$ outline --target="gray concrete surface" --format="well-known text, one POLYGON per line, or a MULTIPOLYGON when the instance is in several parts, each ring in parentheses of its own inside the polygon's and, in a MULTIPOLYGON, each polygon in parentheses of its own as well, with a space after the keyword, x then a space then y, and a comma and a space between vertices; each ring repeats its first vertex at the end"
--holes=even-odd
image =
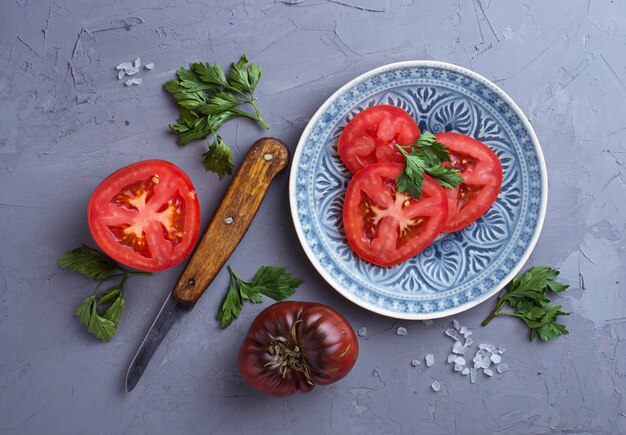
MULTIPOLYGON (((0 10, 0 431, 11 434, 226 434, 337 433, 397 434, 480 433, 625 433, 626 337, 625 254, 626 222, 626 1, 618 0, 505 1, 477 0, 330 0, 214 2, 173 0, 2 0, 0 10), (182 65, 201 59, 226 64, 245 52, 265 70, 257 95, 272 134, 283 139, 293 149, 307 121, 323 101, 342 84, 373 67, 399 60, 435 59, 467 66, 497 83, 523 108, 542 142, 550 176, 550 194, 546 223, 530 263, 556 265, 572 288, 560 299, 573 314, 566 320, 572 334, 552 343, 529 343, 524 330, 513 319, 497 319, 485 329, 478 324, 494 304, 492 300, 456 318, 474 329, 477 341, 505 344, 511 372, 471 385, 443 363, 450 342, 442 333, 450 319, 428 325, 380 317, 353 305, 327 286, 308 262, 295 235, 288 208, 286 172, 277 178, 247 236, 229 261, 246 278, 263 263, 285 266, 305 280, 296 299, 325 302, 343 313, 356 329, 366 325, 369 336, 360 339, 361 355, 352 373, 338 384, 286 399, 269 399, 250 389, 238 374, 235 357, 244 333, 261 306, 247 306, 240 320, 223 332, 213 320, 228 279, 223 271, 193 312, 168 336, 135 392, 125 394, 122 381, 128 364, 163 299, 181 272, 181 267, 131 282, 119 333, 109 345, 94 340, 71 313, 91 289, 91 283, 54 265, 65 250, 91 240, 84 215, 89 194, 102 178, 119 167, 144 158, 165 158, 184 168, 197 186, 205 224, 228 184, 201 168, 202 142, 179 148, 166 126, 177 118, 174 104, 160 86, 182 65), (139 57, 157 65, 140 86, 126 87, 115 76, 116 64, 139 57), (432 351, 438 360, 432 368, 412 368, 409 361, 432 351), (443 383, 438 395, 429 389, 433 378, 443 383), (398 325, 408 328, 407 337, 394 334, 398 325)), ((263 131, 250 122, 238 121, 223 127, 223 138, 236 145, 235 162, 263 131)))

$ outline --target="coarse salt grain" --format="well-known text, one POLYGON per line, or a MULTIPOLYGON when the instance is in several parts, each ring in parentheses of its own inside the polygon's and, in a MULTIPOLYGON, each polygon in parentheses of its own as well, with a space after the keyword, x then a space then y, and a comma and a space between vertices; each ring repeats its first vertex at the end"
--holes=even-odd
POLYGON ((139 68, 135 67, 125 68, 124 70, 127 75, 134 75, 138 73, 139 72, 139 68))
POLYGON ((499 373, 503 373, 509 370, 509 368, 507 364, 506 363, 502 363, 496 367, 496 369, 498 372, 499 373))
POLYGON ((427 367, 431 367, 434 363, 434 355, 432 354, 427 354, 425 357, 425 362, 427 367))
POLYGON ((463 346, 461 342, 457 341, 454 345, 452 351, 452 352, 456 354, 460 354, 464 355, 467 349, 463 346))
POLYGON ((402 327, 398 327, 396 331, 396 334, 400 336, 406 336, 408 332, 406 328, 402 327))
POLYGON ((440 388, 441 386, 439 382, 435 380, 435 381, 432 382, 431 387, 434 390, 432 391, 439 392, 440 390, 440 388))
POLYGON ((444 334, 456 341, 458 341, 461 339, 461 335, 456 330, 452 329, 447 329, 444 334))
POLYGON ((367 333, 367 328, 365 327, 360 327, 358 331, 358 335, 361 337, 366 337, 367 333))

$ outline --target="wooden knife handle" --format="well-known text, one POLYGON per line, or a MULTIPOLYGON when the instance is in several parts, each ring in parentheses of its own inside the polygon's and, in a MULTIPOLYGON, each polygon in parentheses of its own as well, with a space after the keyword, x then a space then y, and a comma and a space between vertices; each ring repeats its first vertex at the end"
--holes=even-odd
POLYGON ((259 207, 274 176, 287 166, 289 159, 289 151, 283 142, 274 138, 262 138, 254 143, 244 159, 226 193, 173 291, 173 296, 178 302, 188 305, 194 305, 206 290, 244 236, 259 207))

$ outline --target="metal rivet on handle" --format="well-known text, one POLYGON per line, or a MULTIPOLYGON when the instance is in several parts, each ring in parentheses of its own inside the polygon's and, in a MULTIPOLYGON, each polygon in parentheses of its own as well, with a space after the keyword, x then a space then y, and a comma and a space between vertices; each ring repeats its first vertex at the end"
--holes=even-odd
POLYGON ((232 224, 234 221, 234 219, 230 216, 226 218, 224 222, 228 225, 232 224))
POLYGON ((188 288, 189 287, 191 287, 195 286, 195 282, 196 283, 194 278, 190 278, 187 283, 188 288))
POLYGON ((273 155, 270 153, 266 153, 265 155, 264 153, 264 157, 263 155, 265 161, 271 161, 273 159, 273 155))

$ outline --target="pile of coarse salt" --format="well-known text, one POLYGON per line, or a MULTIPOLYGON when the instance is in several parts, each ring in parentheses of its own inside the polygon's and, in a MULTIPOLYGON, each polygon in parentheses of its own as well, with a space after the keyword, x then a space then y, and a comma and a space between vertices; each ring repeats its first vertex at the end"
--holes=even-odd
MULTIPOLYGON (((122 80, 127 75, 132 76, 140 72, 141 62, 140 58, 136 58, 134 63, 128 62, 123 62, 116 67, 118 74, 117 73, 118 80, 122 80)), ((141 85, 144 79, 140 78, 132 77, 124 82, 125 86, 137 85, 141 85)), ((144 66, 145 69, 150 70, 154 69, 154 63, 149 63, 144 66)))
MULTIPOLYGON (((452 353, 447 356, 447 364, 454 364, 454 372, 458 372, 465 376, 469 375, 470 383, 474 384, 476 381, 477 370, 482 369, 484 374, 489 377, 493 377, 494 371, 489 367, 494 364, 498 373, 503 373, 509 370, 508 364, 502 362, 502 355, 506 349, 501 345, 496 346, 491 344, 479 344, 472 361, 474 366, 469 368, 465 356, 475 341, 470 337, 474 334, 470 329, 465 326, 461 326, 457 320, 453 318, 452 327, 445 330, 445 334, 453 340, 452 353)), ((429 353, 425 357, 426 367, 432 367, 435 361, 434 355, 429 353)), ((441 388, 440 381, 433 380, 431 387, 434 392, 439 392, 441 388)), ((396 334, 403 336, 408 334, 406 328, 400 327, 396 330, 396 334)), ((420 366, 420 360, 412 360, 410 364, 414 367, 420 366)), ((432 325, 432 321, 423 321, 426 326, 432 325)))
POLYGON ((446 329, 445 334, 455 341, 452 348, 452 352, 447 359, 447 364, 454 364, 454 371, 459 372, 463 375, 468 375, 472 384, 476 382, 476 376, 477 370, 482 369, 484 374, 489 377, 493 377, 494 373, 490 367, 492 363, 496 366, 497 373, 503 373, 509 369, 507 364, 502 362, 502 355, 506 349, 501 345, 497 346, 490 344, 479 344, 478 348, 472 360, 474 367, 466 367, 466 361, 463 356, 468 352, 470 347, 475 342, 470 338, 473 332, 466 327, 461 325, 455 318, 452 322, 452 328, 446 329))

